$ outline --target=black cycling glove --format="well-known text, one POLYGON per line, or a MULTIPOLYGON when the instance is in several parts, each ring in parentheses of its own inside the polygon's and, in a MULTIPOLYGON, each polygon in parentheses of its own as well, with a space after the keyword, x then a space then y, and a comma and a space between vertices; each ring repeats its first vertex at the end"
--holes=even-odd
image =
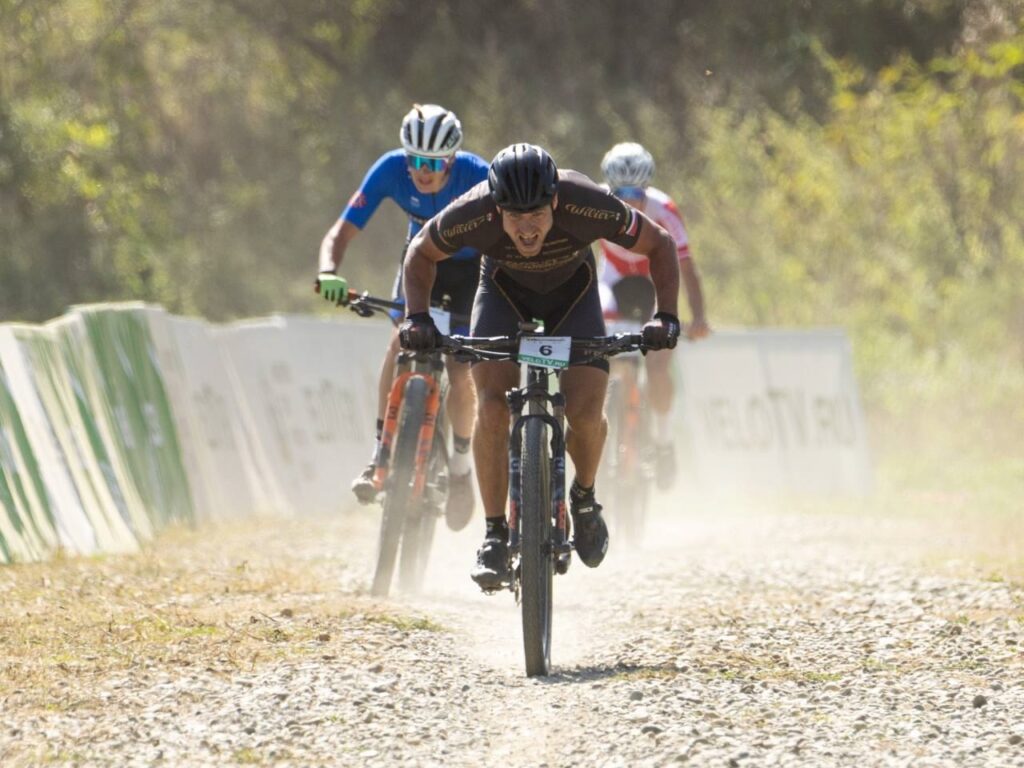
POLYGON ((428 311, 409 314, 399 328, 399 339, 401 347, 407 350, 428 352, 433 350, 436 346, 440 335, 428 311))
POLYGON ((653 317, 642 329, 642 338, 644 346, 650 350, 674 349, 681 331, 681 325, 677 316, 666 312, 658 312, 653 317))

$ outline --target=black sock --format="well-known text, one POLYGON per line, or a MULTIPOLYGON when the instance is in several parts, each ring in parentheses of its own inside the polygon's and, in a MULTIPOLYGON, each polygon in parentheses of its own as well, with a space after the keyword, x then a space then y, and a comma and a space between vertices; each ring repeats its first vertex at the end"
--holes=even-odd
POLYGON ((376 419, 376 438, 378 442, 381 440, 384 423, 384 419, 376 419))
POLYGON ((485 518, 486 528, 486 538, 498 538, 504 541, 508 541, 508 525, 505 517, 485 518))
POLYGON ((575 478, 570 490, 570 499, 577 501, 582 501, 593 497, 594 493, 594 486, 583 487, 575 478))
POLYGON ((461 437, 457 435, 453 435, 454 450, 459 453, 468 453, 471 441, 469 437, 461 437))

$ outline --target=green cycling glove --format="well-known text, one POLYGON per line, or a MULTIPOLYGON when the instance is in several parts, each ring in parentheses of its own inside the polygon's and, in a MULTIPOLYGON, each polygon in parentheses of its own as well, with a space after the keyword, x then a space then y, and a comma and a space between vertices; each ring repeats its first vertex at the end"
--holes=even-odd
POLYGON ((348 285, 346 279, 330 272, 323 272, 319 274, 316 285, 317 292, 326 300, 334 303, 337 305, 346 305, 348 302, 348 285))

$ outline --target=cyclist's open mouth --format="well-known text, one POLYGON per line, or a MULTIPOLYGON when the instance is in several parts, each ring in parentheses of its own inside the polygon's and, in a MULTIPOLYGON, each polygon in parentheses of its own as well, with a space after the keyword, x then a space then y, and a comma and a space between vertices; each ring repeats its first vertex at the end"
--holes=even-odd
POLYGON ((542 242, 540 235, 536 233, 528 236, 521 234, 517 235, 518 250, 525 255, 533 255, 540 249, 542 242))

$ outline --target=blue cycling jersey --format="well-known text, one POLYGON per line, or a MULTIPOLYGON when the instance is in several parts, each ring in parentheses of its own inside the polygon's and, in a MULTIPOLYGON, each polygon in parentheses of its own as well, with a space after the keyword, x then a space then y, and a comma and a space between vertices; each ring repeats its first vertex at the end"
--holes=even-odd
MULTIPOLYGON (((412 238, 424 224, 456 198, 487 178, 489 165, 475 154, 458 151, 451 167, 448 182, 438 193, 424 194, 417 190, 408 172, 405 152, 399 149, 383 154, 370 169, 341 215, 341 219, 363 229, 384 198, 391 198, 409 218, 408 240, 412 238)), ((479 252, 474 249, 464 248, 453 254, 452 259, 478 258, 479 252)))

